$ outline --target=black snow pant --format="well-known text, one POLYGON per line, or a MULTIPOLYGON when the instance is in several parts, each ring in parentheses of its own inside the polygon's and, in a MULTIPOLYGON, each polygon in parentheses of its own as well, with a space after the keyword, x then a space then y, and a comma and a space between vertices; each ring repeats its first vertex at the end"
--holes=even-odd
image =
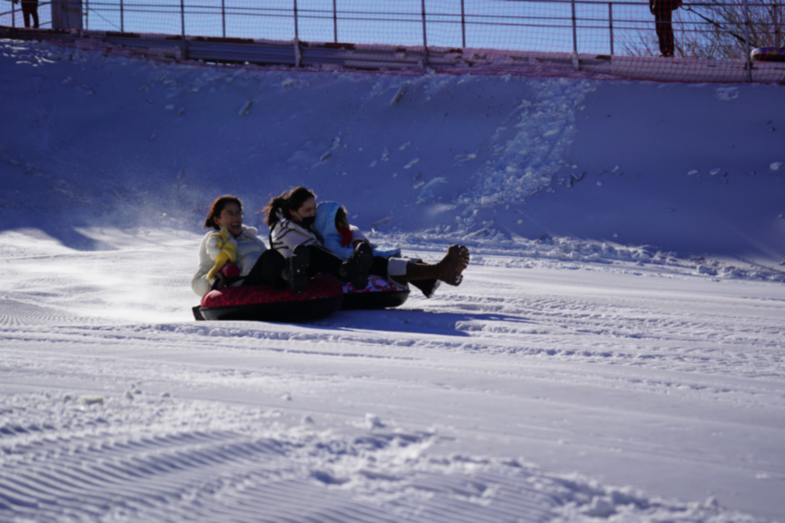
MULTIPOLYGON (((288 262, 277 250, 268 250, 263 253, 246 278, 243 285, 257 285, 263 283, 275 283, 288 262)), ((343 261, 321 246, 315 245, 307 245, 310 260, 307 272, 308 276, 312 277, 319 273, 331 275, 345 282, 345 278, 341 276, 340 271, 343 261)))
POLYGON ((27 28, 31 27, 31 17, 33 22, 32 27, 39 28, 39 20, 37 11, 38 7, 38 0, 29 1, 31 0, 22 0, 21 4, 22 8, 23 15, 25 27, 27 28))
POLYGON ((244 280, 242 285, 245 286, 265 284, 272 284, 277 287, 281 287, 281 273, 286 265, 286 260, 280 253, 274 250, 266 250, 260 257, 244 280))
POLYGON ((388 276, 388 258, 373 256, 373 262, 369 271, 369 274, 379 276, 386 279, 388 276))
POLYGON ((654 11, 656 31, 660 50, 663 57, 673 57, 675 45, 672 23, 672 9, 667 5, 654 11))

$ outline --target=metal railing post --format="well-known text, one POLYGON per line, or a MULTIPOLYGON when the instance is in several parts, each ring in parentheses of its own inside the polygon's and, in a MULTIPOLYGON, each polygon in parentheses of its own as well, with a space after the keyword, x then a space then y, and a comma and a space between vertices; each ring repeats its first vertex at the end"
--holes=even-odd
POLYGON ((225 4, 225 0, 221 0, 221 7, 222 29, 222 34, 223 38, 226 38, 226 21, 225 4))
POLYGON ((780 14, 780 8, 778 0, 772 0, 773 8, 773 19, 775 40, 774 44, 776 48, 781 48, 781 33, 779 16, 780 14))
POLYGON ((465 14, 465 0, 461 0, 461 16, 462 38, 462 47, 466 49, 466 37, 465 14))
POLYGON ((333 14, 334 36, 334 42, 338 44, 337 29, 337 0, 333 0, 333 14))
POLYGON ((12 6, 12 33, 15 37, 16 30, 15 17, 16 10, 15 8, 16 4, 12 2, 11 6, 12 6))
POLYGON ((89 30, 89 0, 85 0, 85 11, 84 15, 85 19, 85 24, 84 28, 85 30, 89 30))
POLYGON ((746 59, 746 65, 748 73, 748 81, 752 83, 752 66, 750 52, 751 54, 750 43, 750 33, 749 29, 750 23, 748 0, 743 0, 745 33, 746 59))
POLYGON ((613 56, 614 54, 614 44, 613 21, 613 8, 612 10, 613 3, 609 1, 608 5, 609 9, 609 23, 610 51, 610 55, 613 56))
POLYGON ((299 37, 298 16, 298 11, 297 0, 293 0, 293 10, 294 22, 295 42, 299 41, 299 37))
POLYGON ((124 1, 120 0, 120 28, 121 32, 124 32, 124 1))
POLYGON ((300 67, 302 62, 302 57, 301 50, 299 46, 299 32, 298 15, 298 11, 297 0, 293 0, 293 4, 294 26, 295 36, 293 41, 294 49, 295 67, 300 67))
POLYGON ((580 68, 579 67, 578 51, 577 36, 577 30, 576 7, 576 0, 571 0, 571 12, 572 22, 573 44, 573 64, 576 69, 580 68))
POLYGON ((187 56, 186 40, 185 35, 185 29, 184 6, 184 0, 180 0, 181 14, 181 27, 182 55, 182 59, 185 60, 187 56))
POLYGON ((428 62, 428 51, 427 40, 426 17, 425 0, 421 0, 422 19, 423 35, 423 44, 424 62, 424 66, 427 66, 428 62))

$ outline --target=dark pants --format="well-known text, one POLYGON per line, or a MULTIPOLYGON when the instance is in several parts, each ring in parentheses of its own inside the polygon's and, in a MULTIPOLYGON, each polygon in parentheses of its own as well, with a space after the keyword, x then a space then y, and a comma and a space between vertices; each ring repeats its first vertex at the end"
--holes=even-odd
POLYGON ((327 274, 344 281, 340 274, 340 268, 344 261, 334 255, 323 247, 315 245, 308 245, 310 260, 309 266, 307 272, 308 276, 312 277, 319 273, 327 274))
POLYGON ((280 287, 280 275, 286 264, 285 258, 279 253, 273 250, 265 250, 243 281, 242 285, 245 286, 265 284, 272 284, 280 287))
POLYGON ((386 279, 388 276, 388 258, 374 256, 372 265, 369 271, 369 274, 379 276, 386 279))
MULTIPOLYGON (((309 277, 319 273, 328 274, 337 278, 343 281, 348 281, 339 274, 341 266, 344 262, 329 251, 322 247, 313 245, 309 245, 310 263, 308 271, 309 277)), ((369 274, 376 275, 384 278, 388 278, 388 259, 383 257, 373 256, 372 263, 369 274)))
MULTIPOLYGON (((245 279, 242 285, 257 285, 267 283, 281 285, 280 275, 287 263, 286 259, 278 252, 274 250, 267 250, 260 257, 245 279)), ((315 245, 308 245, 310 261, 307 271, 308 276, 312 277, 319 273, 331 275, 344 281, 340 274, 340 269, 343 261, 322 247, 315 245)))
POLYGON ((38 5, 38 1, 27 1, 23 0, 21 3, 24 20, 25 27, 27 28, 31 27, 31 19, 32 17, 33 27, 35 28, 39 28, 39 20, 37 11, 38 5))
POLYGON ((674 35, 672 25, 672 11, 669 5, 662 8, 656 9, 654 13, 655 19, 656 32, 659 42, 659 47, 663 57, 672 57, 674 54, 674 35))

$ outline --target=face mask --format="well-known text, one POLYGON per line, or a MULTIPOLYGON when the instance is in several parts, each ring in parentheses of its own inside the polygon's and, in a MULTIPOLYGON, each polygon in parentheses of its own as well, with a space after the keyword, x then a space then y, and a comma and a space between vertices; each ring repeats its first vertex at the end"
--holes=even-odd
POLYGON ((312 217, 303 217, 301 220, 301 226, 305 228, 308 228, 315 223, 315 216, 310 216, 312 217))

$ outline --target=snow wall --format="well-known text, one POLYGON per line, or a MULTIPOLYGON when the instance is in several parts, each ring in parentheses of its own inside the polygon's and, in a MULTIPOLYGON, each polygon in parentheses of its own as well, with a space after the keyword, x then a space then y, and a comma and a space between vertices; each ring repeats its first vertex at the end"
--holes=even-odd
POLYGON ((785 261, 785 87, 773 85, 694 85, 446 75, 407 76, 167 64, 45 44, 1 41, 0 229, 36 228, 76 249, 102 248, 77 230, 86 226, 154 226, 200 230, 208 206, 218 194, 236 194, 245 201, 246 223, 261 224, 261 216, 254 214, 270 197, 296 185, 307 185, 323 199, 345 202, 354 223, 379 235, 443 235, 446 242, 471 241, 503 246, 548 235, 632 245, 649 245, 683 255, 714 255, 756 260, 772 267, 785 261))

